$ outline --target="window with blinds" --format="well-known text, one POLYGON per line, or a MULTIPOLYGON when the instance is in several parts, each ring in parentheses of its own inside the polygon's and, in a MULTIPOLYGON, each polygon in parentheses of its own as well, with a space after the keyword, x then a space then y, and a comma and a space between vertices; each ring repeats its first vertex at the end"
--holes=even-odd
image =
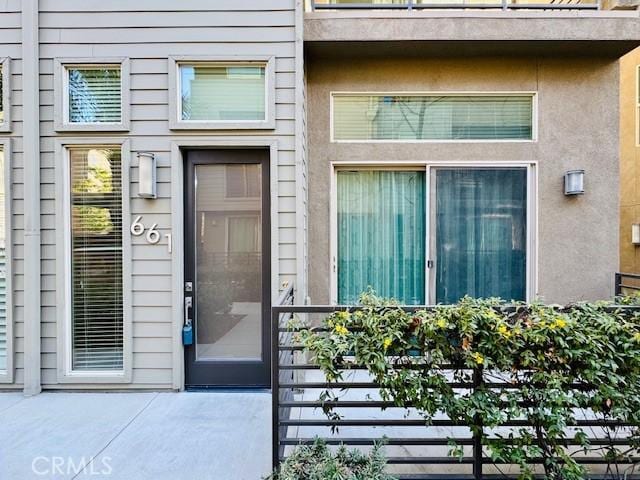
POLYGON ((121 70, 120 66, 107 66, 95 67, 67 67, 68 101, 68 122, 81 124, 102 123, 120 123, 122 116, 122 91, 121 70))
POLYGON ((381 95, 340 94, 333 97, 333 141, 381 141, 442 140, 446 141, 465 140, 533 140, 533 95, 413 95, 407 96, 381 95))
POLYGON ((0 371, 7 371, 7 365, 8 346, 7 331, 7 271, 8 263, 6 252, 6 246, 7 236, 5 219, 6 217, 5 205, 6 194, 5 190, 4 165, 4 152, 0 149, 0 371))
POLYGON ((71 235, 72 355, 72 371, 123 370, 123 268, 122 245, 122 169, 120 148, 73 148, 69 150, 71 189, 71 235))
POLYGON ((191 65, 184 64, 179 66, 180 75, 181 107, 180 118, 184 121, 262 121, 266 120, 266 65, 259 66, 238 64, 230 65, 211 64, 191 65))

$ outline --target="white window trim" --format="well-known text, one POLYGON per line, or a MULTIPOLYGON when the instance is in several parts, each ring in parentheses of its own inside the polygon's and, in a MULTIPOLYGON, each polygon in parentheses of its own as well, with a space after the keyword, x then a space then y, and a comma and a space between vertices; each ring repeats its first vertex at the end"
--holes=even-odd
POLYGON ((275 81, 276 77, 275 70, 275 56, 170 56, 168 65, 169 77, 169 129, 175 130, 275 130, 275 98, 276 92, 275 81), (252 120, 216 121, 182 120, 181 90, 179 69, 181 65, 188 65, 191 64, 214 65, 231 65, 235 64, 244 65, 249 65, 253 64, 265 66, 265 120, 252 120))
MULTIPOLYGON (((538 297, 538 212, 537 208, 538 200, 537 161, 401 161, 332 161, 331 166, 330 199, 330 304, 337 304, 338 271, 337 266, 338 245, 337 218, 337 171, 347 169, 358 169, 417 170, 425 172, 426 192, 425 204, 426 210, 426 262, 435 257, 435 236, 431 236, 432 222, 432 216, 436 213, 430 209, 432 193, 431 184, 432 170, 439 168, 527 168, 527 242, 526 265, 526 301, 531 302, 538 297)), ((428 269, 425 264, 426 273, 425 278, 425 297, 428 304, 435 304, 435 268, 428 269)))
POLYGON ((2 75, 2 95, 4 119, 0 124, 0 132, 11 132, 11 60, 8 56, 4 58, 0 59, 0 75, 2 75))
POLYGON ((364 144, 375 143, 401 143, 405 144, 418 143, 534 143, 538 141, 538 92, 534 91, 431 91, 424 92, 408 91, 359 91, 330 91, 330 143, 343 143, 347 144, 354 143, 364 144), (377 96, 476 96, 480 97, 491 96, 532 96, 532 139, 425 139, 421 140, 417 139, 365 140, 336 140, 334 137, 334 98, 337 96, 353 96, 351 95, 368 96, 366 95, 377 96))
POLYGON ((94 58, 54 58, 54 127, 56 131, 79 132, 111 132, 128 131, 130 127, 130 63, 127 57, 103 58, 94 58), (72 123, 68 121, 68 76, 67 72, 69 68, 86 68, 119 67, 121 71, 121 121, 112 123, 101 122, 97 123, 72 123))
POLYGON ((0 145, 4 153, 4 157, 5 217, 5 227, 6 237, 5 241, 6 257, 6 330, 7 366, 5 370, 0 370, 0 384, 7 383, 13 383, 14 376, 13 323, 14 319, 13 310, 13 247, 12 224, 12 193, 11 184, 12 180, 11 169, 11 138, 0 139, 0 145))
POLYGON ((129 225, 131 217, 130 212, 129 174, 130 162, 130 140, 121 138, 70 138, 56 141, 56 233, 57 255, 57 325, 57 363, 59 383, 116 383, 130 383, 132 379, 132 345, 133 341, 132 316, 131 239, 129 225), (70 173, 69 150, 75 147, 108 147, 121 149, 122 175, 122 209, 123 313, 123 370, 115 371, 73 371, 71 367, 71 320, 71 234, 70 211, 70 173))

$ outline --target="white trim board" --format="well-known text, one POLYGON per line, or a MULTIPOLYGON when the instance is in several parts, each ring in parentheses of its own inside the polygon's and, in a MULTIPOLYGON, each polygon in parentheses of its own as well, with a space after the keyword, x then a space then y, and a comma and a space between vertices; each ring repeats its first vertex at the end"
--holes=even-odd
MULTIPOLYGON (((385 169, 389 170, 404 169, 425 171, 426 193, 425 203, 426 211, 426 260, 433 260, 435 255, 435 237, 432 233, 431 223, 435 211, 431 210, 432 197, 433 192, 431 187, 432 169, 443 168, 527 168, 527 237, 526 270, 526 301, 530 302, 538 297, 538 212, 537 208, 538 200, 537 161, 380 161, 376 162, 362 161, 332 161, 330 165, 330 246, 329 250, 330 280, 330 303, 337 304, 338 269, 337 264, 338 246, 337 233, 337 171, 349 168, 362 169, 385 169)), ((434 268, 427 270, 425 277, 425 297, 428 304, 433 304, 435 300, 435 289, 434 268)))

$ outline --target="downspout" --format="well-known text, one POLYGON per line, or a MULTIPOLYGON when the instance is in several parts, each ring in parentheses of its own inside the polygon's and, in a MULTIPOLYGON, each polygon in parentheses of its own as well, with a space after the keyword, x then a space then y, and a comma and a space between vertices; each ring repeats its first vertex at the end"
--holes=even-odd
POLYGON ((39 76, 39 0, 22 0, 22 74, 23 96, 23 154, 24 176, 24 356, 24 395, 35 395, 41 392, 41 262, 40 205, 40 159, 39 76))

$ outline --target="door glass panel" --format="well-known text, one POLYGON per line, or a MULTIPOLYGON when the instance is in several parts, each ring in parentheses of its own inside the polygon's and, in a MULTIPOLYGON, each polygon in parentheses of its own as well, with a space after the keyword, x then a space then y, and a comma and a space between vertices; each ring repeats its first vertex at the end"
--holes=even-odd
POLYGON ((262 270, 262 245, 261 164, 242 165, 242 175, 249 179, 257 179, 257 187, 242 189, 237 188, 238 165, 211 164, 195 166, 195 209, 196 297, 196 354, 198 360, 258 360, 262 358, 261 340, 262 270))
POLYGON ((437 253, 436 286, 436 299, 438 303, 451 304, 466 295, 474 297, 500 297, 506 300, 526 300, 527 173, 525 168, 510 169, 436 169, 436 247, 437 253))
POLYGON ((338 302, 345 305, 357 302, 359 295, 370 286, 379 295, 393 298, 404 304, 424 304, 425 296, 425 182, 424 171, 398 171, 372 170, 368 171, 338 171, 337 176, 338 270, 338 302))

